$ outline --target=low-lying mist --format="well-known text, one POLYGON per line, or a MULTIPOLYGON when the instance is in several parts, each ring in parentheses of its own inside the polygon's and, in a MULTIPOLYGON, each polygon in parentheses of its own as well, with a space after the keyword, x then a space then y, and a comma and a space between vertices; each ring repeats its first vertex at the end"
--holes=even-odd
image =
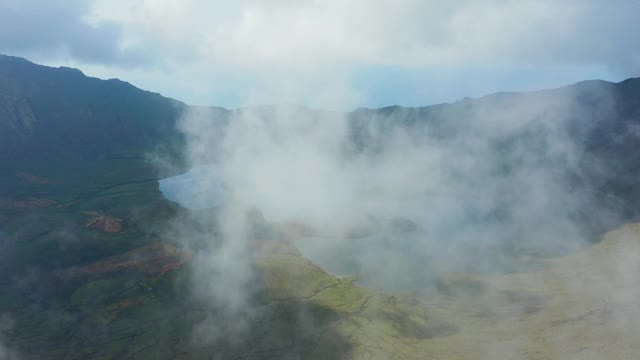
MULTIPOLYGON (((252 108, 223 112, 219 109, 195 108, 184 114, 179 127, 186 136, 190 164, 201 165, 187 187, 192 194, 216 194, 209 205, 217 207, 217 245, 211 261, 216 270, 238 278, 218 289, 225 294, 234 293, 234 284, 244 284, 251 275, 247 237, 249 213, 256 212, 269 223, 302 225, 307 231, 296 243, 305 256, 337 275, 358 275, 361 282, 390 290, 420 290, 430 288, 433 277, 442 272, 507 272, 528 271, 536 266, 535 258, 563 255, 584 247, 621 219, 620 203, 611 199, 605 185, 610 168, 588 148, 605 120, 616 115, 616 99, 610 83, 588 82, 551 91, 525 94, 498 94, 479 99, 415 109, 393 107, 374 110, 360 109, 350 113, 319 111, 291 106, 252 108)), ((198 208, 206 208, 207 195, 198 196, 198 208)))
MULTIPOLYGON (((406 304, 419 303, 429 307, 424 314, 446 321, 452 344, 462 341, 473 358, 522 358, 521 352, 544 350, 556 354, 574 354, 590 335, 596 343, 609 336, 631 350, 637 318, 621 311, 635 306, 626 300, 638 297, 629 270, 637 268, 637 250, 627 234, 620 243, 597 244, 603 234, 637 218, 637 178, 640 174, 634 149, 638 139, 636 116, 639 112, 632 80, 617 84, 593 80, 558 89, 529 93, 505 93, 420 108, 391 107, 340 112, 315 110, 293 106, 275 106, 224 111, 218 108, 188 108, 179 122, 192 170, 188 174, 164 181, 160 188, 178 201, 189 197, 197 225, 182 218, 171 223, 171 235, 195 250, 192 291, 211 311, 211 316, 194 330, 194 340, 207 344, 224 342, 233 334, 246 334, 261 319, 262 289, 268 282, 259 264, 263 244, 287 243, 330 274, 346 279, 357 279, 355 285, 388 294, 403 294, 406 304), (478 318, 498 327, 482 341, 478 318), (607 316, 595 333, 588 323, 607 316), (576 323, 569 328, 553 326, 576 323), (171 181, 183 185, 165 186, 171 181)), ((316 327, 312 320, 301 320, 309 330, 316 327)), ((282 264, 278 271, 297 271, 282 264)), ((301 310, 300 320, 311 316, 301 310)), ((447 353, 458 345, 446 345, 447 353)), ((604 354, 599 346, 592 354, 604 354)), ((362 334, 376 331, 365 327, 362 334)))

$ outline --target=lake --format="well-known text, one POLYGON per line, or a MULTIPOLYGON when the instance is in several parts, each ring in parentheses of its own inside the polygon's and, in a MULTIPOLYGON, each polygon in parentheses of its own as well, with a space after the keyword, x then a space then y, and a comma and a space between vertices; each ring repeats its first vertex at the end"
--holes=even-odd
POLYGON ((224 186, 219 180, 212 176, 215 172, 215 165, 203 165, 194 167, 182 174, 168 178, 163 179, 159 181, 159 189, 167 199, 175 202, 188 209, 197 210, 212 208, 216 207, 223 203, 225 197, 224 186))

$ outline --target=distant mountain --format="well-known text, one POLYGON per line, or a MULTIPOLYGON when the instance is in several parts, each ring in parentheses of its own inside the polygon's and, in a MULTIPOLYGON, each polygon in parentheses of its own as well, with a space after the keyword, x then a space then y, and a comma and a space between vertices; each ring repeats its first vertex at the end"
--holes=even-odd
MULTIPOLYGON (((117 79, 103 80, 85 76, 80 70, 63 67, 55 68, 34 64, 22 58, 0 55, 0 156, 4 161, 30 157, 96 159, 139 157, 161 150, 176 154, 183 143, 183 136, 176 128, 176 124, 183 111, 193 108, 177 100, 139 89, 128 83, 117 79)), ((584 145, 584 150, 600 157, 607 156, 607 161, 618 162, 617 155, 623 154, 626 162, 630 156, 635 160, 635 133, 628 129, 640 124, 640 77, 616 83, 595 80, 583 82, 557 89, 523 93, 499 93, 476 99, 466 99, 450 104, 443 104, 414 108, 392 106, 376 109, 361 108, 347 114, 354 143, 369 146, 375 143, 371 137, 373 128, 377 134, 399 127, 410 128, 444 137, 457 136, 464 127, 479 121, 488 115, 504 120, 516 116, 518 121, 529 121, 534 125, 537 120, 557 121, 567 126, 575 141, 584 145), (567 108, 567 100, 571 98, 571 109, 567 108)), ((267 119, 278 113, 271 107, 230 111, 216 107, 216 120, 228 120, 231 115, 250 110, 267 119)), ((307 116, 315 116, 324 112, 299 108, 297 113, 307 116)))
MULTIPOLYGON (((338 278, 326 273, 299 253, 290 240, 306 232, 292 224, 262 224, 266 231, 249 236, 248 243, 256 261, 251 296, 238 321, 215 302, 208 287, 201 290, 203 263, 209 264, 209 250, 217 251, 216 211, 189 211, 167 200, 158 189, 158 177, 146 156, 160 154, 180 162, 186 140, 176 126, 184 111, 193 111, 224 126, 246 111, 269 120, 281 113, 274 107, 233 110, 193 107, 120 81, 90 78, 75 69, 40 66, 23 59, 0 55, 0 358, 72 359, 208 359, 215 358, 272 359, 423 358, 435 355, 477 359, 497 337, 510 347, 534 333, 544 351, 557 351, 545 341, 572 334, 567 351, 581 354, 602 347, 618 356, 621 336, 633 343, 633 331, 620 331, 619 325, 635 314, 632 295, 624 303, 582 300, 582 292, 572 294, 578 286, 593 286, 599 300, 632 285, 633 277, 620 284, 598 275, 622 272, 617 260, 624 249, 635 249, 638 226, 631 227, 632 234, 611 236, 590 251, 553 263, 528 256, 523 260, 544 268, 545 273, 518 274, 511 287, 496 286, 496 276, 446 274, 433 283, 438 291, 421 294, 387 294, 354 282, 354 277, 338 278), (521 326, 532 326, 535 332, 510 331, 521 326), (618 248, 617 236, 633 247, 618 248), (572 329, 587 329, 593 339, 572 329)), ((471 153, 492 181, 500 182, 505 194, 526 190, 529 168, 540 168, 584 199, 570 213, 588 231, 598 233, 617 224, 590 211, 606 207, 617 215, 616 222, 637 217, 640 200, 640 78, 620 82, 588 81, 557 89, 526 93, 501 93, 480 98, 417 108, 394 106, 377 109, 361 109, 345 114, 350 136, 344 148, 345 156, 375 156, 393 143, 384 140, 398 130, 416 141, 435 140, 439 148, 465 151, 466 144, 481 142, 482 154, 471 153), (555 138, 572 150, 553 147, 555 138)), ((535 222, 515 235, 516 245, 541 239, 535 234, 550 224, 535 222)), ((482 220, 509 223, 508 212, 524 205, 517 196, 508 209, 481 209, 494 218, 482 220)), ((294 107, 288 115, 321 118, 336 114, 294 107)), ((485 182, 474 183, 474 171, 462 173, 476 193, 492 189, 485 182)), ((421 257, 416 279, 429 278, 423 273, 428 260, 421 257)), ((395 219, 395 228, 412 229, 413 222, 395 219)), ((489 249, 501 257, 512 249, 489 249)), ((562 196, 548 207, 561 206, 562 196)), ((547 240, 562 243, 561 236, 547 240)))
MULTIPOLYGON (((457 146, 458 140, 476 136, 477 128, 488 132, 483 135, 494 151, 495 161, 503 170, 517 168, 519 160, 513 156, 515 147, 531 146, 530 153, 540 153, 538 161, 562 168, 562 158, 550 159, 542 152, 550 127, 566 133, 577 149, 577 164, 566 176, 575 178, 576 187, 586 182, 603 197, 613 197, 618 210, 634 217, 636 200, 640 201, 640 152, 635 151, 640 139, 640 77, 616 83, 596 80, 582 82, 557 89, 522 93, 499 93, 476 99, 465 99, 454 103, 412 108, 393 106, 376 109, 361 108, 346 114, 352 143, 347 147, 352 151, 376 153, 383 144, 385 135, 397 129, 409 130, 415 136, 432 136, 446 146, 457 146), (509 129, 515 121, 523 125, 509 129)), ((275 107, 266 107, 235 110, 191 107, 179 101, 137 88, 118 79, 104 80, 88 77, 76 69, 41 66, 20 58, 0 55, 0 159, 4 166, 20 167, 27 163, 74 160, 142 159, 151 154, 179 159, 184 148, 184 136, 175 126, 185 110, 198 111, 223 125, 235 116, 247 111, 268 120, 279 114, 275 107)), ((291 116, 322 117, 329 113, 300 107, 288 110, 291 116)))
POLYGON ((3 161, 20 162, 27 158, 56 159, 97 159, 131 157, 142 157, 147 152, 162 148, 168 151, 181 142, 181 135, 175 131, 175 123, 186 104, 151 92, 141 90, 128 83, 116 79, 102 80, 85 76, 81 71, 65 67, 55 68, 34 64, 22 58, 0 55, 0 157, 3 161))
POLYGON ((493 180, 506 179, 507 190, 527 189, 526 177, 516 180, 511 175, 520 171, 524 173, 538 168, 556 177, 556 181, 570 185, 570 190, 584 203, 571 216, 582 223, 585 231, 597 233, 616 225, 611 219, 636 219, 640 214, 640 154, 637 150, 640 143, 640 78, 632 78, 618 83, 596 80, 585 81, 556 89, 519 93, 499 93, 475 99, 466 99, 453 103, 414 108, 392 106, 379 109, 358 109, 349 115, 354 144, 358 151, 379 151, 378 146, 384 146, 379 134, 387 134, 399 129, 408 129, 417 138, 429 137, 444 148, 459 146, 476 141, 483 141, 489 150, 481 154, 474 154, 482 164, 492 166, 493 180), (609 218, 592 213, 594 209, 609 211, 613 216, 609 218))

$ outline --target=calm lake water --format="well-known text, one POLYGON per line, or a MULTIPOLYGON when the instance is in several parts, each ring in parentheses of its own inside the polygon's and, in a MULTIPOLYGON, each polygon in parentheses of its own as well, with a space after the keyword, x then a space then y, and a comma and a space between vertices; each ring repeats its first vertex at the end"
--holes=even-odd
MULTIPOLYGON (((344 276, 358 274, 363 270, 363 262, 367 257, 371 257, 371 252, 358 250, 358 248, 368 244, 370 249, 372 243, 379 243, 376 237, 371 237, 356 239, 339 239, 314 236, 300 238, 296 245, 303 255, 327 271, 335 275, 344 276)), ((214 177, 215 171, 215 165, 196 166, 187 172, 176 176, 160 180, 160 189, 165 197, 170 200, 178 203, 182 206, 189 209, 198 210, 218 207, 224 203, 226 197, 224 185, 214 177)))
POLYGON ((213 208, 218 206, 224 201, 225 197, 224 188, 221 182, 214 178, 211 174, 215 174, 215 166, 211 165, 204 165, 194 167, 187 172, 176 176, 160 180, 159 183, 159 189, 167 199, 178 203, 186 208, 195 210, 213 208))
MULTIPOLYGON (((447 252, 457 253, 459 249, 454 242, 450 242, 450 249, 438 242, 426 242, 423 233, 418 229, 402 225, 402 221, 392 221, 381 219, 375 230, 363 236, 350 238, 339 238, 320 236, 308 236, 298 239, 296 246, 305 257, 331 274, 338 276, 357 276, 360 283, 391 291, 410 288, 423 280, 427 264, 442 266, 446 265, 459 266, 464 264, 455 264, 456 257, 447 252), (446 264, 442 264, 440 259, 447 259, 446 264), (398 278, 398 273, 407 274, 398 278)), ((195 167, 183 174, 161 180, 160 189, 166 198, 180 204, 186 208, 195 210, 214 208, 224 204, 226 197, 224 184, 215 179, 215 165, 195 167)), ((451 239, 443 234, 442 239, 451 239)))

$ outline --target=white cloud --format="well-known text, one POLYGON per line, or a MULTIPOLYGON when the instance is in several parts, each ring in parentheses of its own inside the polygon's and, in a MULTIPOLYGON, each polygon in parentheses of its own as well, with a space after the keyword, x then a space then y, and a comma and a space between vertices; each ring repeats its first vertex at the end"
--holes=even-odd
POLYGON ((363 70, 392 68, 421 73, 442 74, 441 79, 405 84, 393 90, 406 100, 412 91, 429 94, 413 101, 413 105, 439 101, 451 101, 466 96, 501 90, 523 90, 556 86, 594 76, 616 79, 639 75, 640 51, 634 44, 640 28, 637 16, 640 5, 636 0, 569 0, 560 2, 551 0, 454 0, 445 2, 433 0, 302 0, 240 1, 204 0, 85 0, 73 3, 67 0, 41 6, 35 1, 0 0, 0 8, 12 8, 12 21, 0 23, 1 34, 0 51, 52 65, 63 65, 81 68, 89 75, 107 78, 120 77, 140 86, 192 103, 237 106, 274 103, 302 103, 310 106, 345 109, 363 105, 373 106, 398 102, 397 98, 371 102, 372 92, 391 85, 380 83, 374 91, 355 84, 354 78, 363 70), (539 73, 556 81, 532 81, 531 72, 522 75, 522 87, 503 81, 508 68, 518 76, 518 69, 540 69, 539 73), (500 84, 488 87, 493 78, 484 79, 478 91, 478 81, 465 77, 460 85, 452 75, 464 72, 495 74, 500 84), (548 69, 594 69, 604 69, 596 75, 583 71, 561 79, 548 69), (455 83, 454 95, 445 89, 455 83), (19 31, 19 24, 28 24, 24 31, 19 31))
POLYGON ((94 10, 95 18, 120 22, 129 30, 128 37, 150 38, 177 50, 168 56, 179 56, 187 48, 201 60, 247 68, 281 68, 312 69, 319 66, 391 65, 396 66, 463 66, 500 63, 553 63, 621 65, 638 68, 638 56, 630 42, 640 29, 634 18, 640 9, 640 4, 634 1, 543 1, 490 0, 480 1, 460 0, 447 2, 410 0, 294 1, 285 0, 269 1, 244 0, 230 3, 223 1, 187 0, 177 3, 170 1, 125 1, 115 2, 100 0, 94 10), (115 11, 116 7, 131 12, 115 11))

